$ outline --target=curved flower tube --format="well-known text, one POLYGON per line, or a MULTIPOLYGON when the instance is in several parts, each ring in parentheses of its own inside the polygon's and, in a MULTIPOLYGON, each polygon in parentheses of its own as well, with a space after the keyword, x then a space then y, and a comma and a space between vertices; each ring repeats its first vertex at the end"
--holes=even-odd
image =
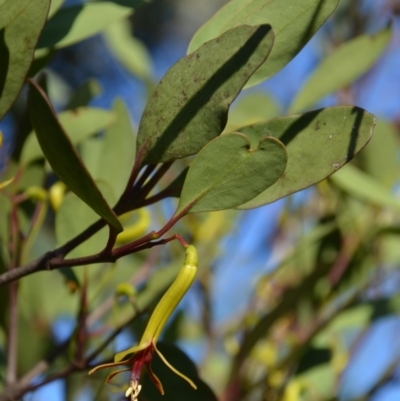
POLYGON ((130 367, 112 372, 106 379, 107 384, 113 377, 122 372, 131 371, 130 385, 125 395, 133 401, 137 400, 138 395, 142 387, 139 383, 142 370, 145 366, 150 378, 162 395, 164 391, 162 384, 151 368, 151 360, 155 351, 164 363, 176 374, 185 380, 195 389, 197 388, 193 381, 180 372, 170 364, 157 348, 156 343, 161 332, 167 321, 193 282, 197 271, 197 252, 195 246, 189 245, 186 249, 186 255, 184 264, 176 278, 161 299, 154 310, 138 345, 132 347, 115 355, 114 362, 100 365, 92 369, 88 374, 91 374, 101 369, 117 366, 130 365, 130 367))

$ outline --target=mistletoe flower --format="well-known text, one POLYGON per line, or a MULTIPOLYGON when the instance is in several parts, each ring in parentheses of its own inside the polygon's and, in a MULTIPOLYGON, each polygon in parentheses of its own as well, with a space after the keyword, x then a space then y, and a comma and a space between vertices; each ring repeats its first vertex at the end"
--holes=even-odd
POLYGON ((156 343, 160 334, 168 319, 193 282, 197 271, 197 252, 194 246, 189 245, 186 250, 185 262, 177 277, 160 300, 150 318, 139 344, 119 353, 115 355, 113 363, 108 363, 100 365, 92 369, 88 374, 91 374, 98 370, 116 366, 129 365, 129 367, 111 373, 106 380, 107 384, 113 377, 122 372, 131 371, 130 385, 125 395, 131 398, 131 401, 136 401, 141 390, 140 379, 143 368, 145 366, 150 378, 162 395, 164 393, 163 386, 158 378, 152 370, 151 363, 154 352, 156 352, 164 363, 176 374, 185 380, 196 390, 196 386, 193 381, 180 372, 169 363, 157 348, 156 343))

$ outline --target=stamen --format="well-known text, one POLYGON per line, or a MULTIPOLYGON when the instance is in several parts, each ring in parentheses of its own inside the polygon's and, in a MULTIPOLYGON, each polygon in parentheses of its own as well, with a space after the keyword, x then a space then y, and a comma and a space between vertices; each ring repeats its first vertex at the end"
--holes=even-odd
POLYGON ((139 394, 142 388, 142 387, 136 380, 132 380, 130 384, 132 385, 127 389, 127 390, 125 394, 126 398, 130 396, 131 400, 132 401, 136 401, 139 394))

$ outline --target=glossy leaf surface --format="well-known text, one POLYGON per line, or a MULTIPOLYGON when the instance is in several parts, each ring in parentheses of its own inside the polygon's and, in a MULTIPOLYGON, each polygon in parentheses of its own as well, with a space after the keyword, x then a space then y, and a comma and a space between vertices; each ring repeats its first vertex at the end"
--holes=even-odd
POLYGON ((262 136, 270 135, 280 139, 287 148, 288 156, 288 164, 285 172, 276 183, 255 198, 240 207, 240 209, 248 209, 261 206, 272 202, 317 183, 334 173, 345 164, 369 142, 375 123, 375 117, 359 107, 340 106, 318 110, 302 115, 298 115, 276 118, 264 123, 260 123, 240 128, 239 131, 249 136, 253 144, 262 136))
POLYGON ((230 133, 214 139, 201 150, 191 164, 183 187, 179 205, 176 214, 186 209, 192 212, 201 212, 227 209, 236 207, 253 198, 269 187, 281 176, 285 169, 287 160, 286 150, 280 141, 270 137, 262 137, 258 143, 250 147, 250 143, 246 136, 238 133, 230 133))
POLYGON ((143 114, 138 133, 138 154, 147 163, 165 162, 197 153, 205 144, 222 132, 225 126, 229 107, 251 75, 266 59, 272 47, 273 41, 273 33, 268 25, 251 27, 242 26, 229 30, 220 37, 205 44, 196 51, 178 61, 167 73, 154 91, 143 114))

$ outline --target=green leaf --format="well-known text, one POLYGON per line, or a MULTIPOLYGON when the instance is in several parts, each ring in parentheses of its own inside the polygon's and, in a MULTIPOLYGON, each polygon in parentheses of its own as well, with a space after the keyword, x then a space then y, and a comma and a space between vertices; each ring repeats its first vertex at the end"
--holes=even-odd
POLYGON ((157 347, 171 365, 195 382, 197 390, 191 388, 189 384, 175 374, 164 364, 155 352, 152 360, 152 368, 164 387, 165 394, 161 395, 150 379, 148 375, 144 376, 143 387, 141 393, 146 400, 159 401, 217 401, 217 398, 210 388, 198 375, 196 367, 186 354, 174 345, 160 342, 157 345, 157 347))
POLYGON ((186 179, 186 176, 188 171, 188 167, 187 167, 164 189, 168 193, 168 197, 180 197, 183 186, 186 179))
POLYGON ((383 185, 390 189, 399 181, 399 170, 398 153, 399 143, 396 125, 378 119, 371 142, 363 151, 361 155, 363 163, 364 170, 383 185))
POLYGON ((392 36, 392 29, 389 27, 374 35, 361 35, 341 45, 332 53, 324 59, 316 69, 297 95, 290 108, 290 112, 297 112, 308 108, 325 96, 350 84, 356 79, 367 71, 377 60, 386 48, 392 36))
POLYGON ((50 4, 50 0, 8 0, 0 6, 0 120, 5 115, 16 99, 21 89, 33 59, 35 46, 46 19, 50 4))
POLYGON ((60 9, 63 4, 65 0, 51 0, 51 4, 50 9, 48 15, 48 19, 49 19, 60 9))
POLYGON ((115 194, 118 198, 122 194, 126 186, 135 160, 136 140, 129 115, 124 104, 121 100, 117 100, 113 106, 113 110, 116 116, 116 123, 107 129, 102 140, 102 147, 98 161, 98 166, 95 178, 106 182, 112 187, 115 194))
POLYGON ((241 128, 237 130, 248 135, 254 144, 262 136, 269 135, 278 138, 286 146, 288 154, 288 164, 285 172, 276 183, 255 198, 240 207, 240 209, 250 209, 274 202, 279 199, 317 183, 335 172, 345 164, 369 142, 375 123, 375 117, 359 107, 341 106, 323 109, 299 115, 276 118, 266 122, 256 124, 241 128))
MULTIPOLYGON (((55 233, 57 241, 57 245, 60 246, 67 242, 98 220, 98 216, 73 193, 67 193, 59 209, 56 214, 55 227, 55 233)), ((69 255, 71 258, 78 257, 82 257, 100 252, 107 240, 108 233, 106 226, 82 244, 73 250, 69 255)), ((77 269, 78 272, 83 269, 77 269)))
POLYGON ((188 53, 193 52, 204 43, 217 37, 229 29, 242 24, 254 25, 265 24, 270 24, 273 28, 275 36, 275 42, 269 58, 255 73, 247 83, 246 88, 255 85, 265 80, 278 72, 299 52, 337 7, 339 0, 231 0, 223 7, 196 32, 189 46, 188 53))
POLYGON ((382 207, 388 207, 393 209, 398 212, 400 211, 400 201, 382 184, 364 172, 349 164, 348 166, 335 174, 331 179, 335 185, 352 195, 360 199, 382 207))
POLYGON ((60 9, 46 24, 39 41, 38 48, 51 47, 59 48, 71 45, 94 35, 106 29, 109 25, 118 20, 129 16, 133 12, 133 8, 143 3, 143 0, 132 0, 128 3, 122 1, 117 3, 112 1, 90 2, 60 9))
POLYGON ((197 153, 205 144, 222 132, 227 120, 228 108, 249 78, 267 57, 273 45, 273 33, 269 25, 251 27, 241 26, 228 31, 220 37, 205 44, 195 52, 179 60, 167 73, 154 91, 146 107, 140 123, 138 137, 138 154, 147 163, 165 162, 197 153))
POLYGON ((250 142, 245 135, 237 133, 229 133, 214 139, 201 150, 191 164, 185 182, 176 214, 183 211, 196 212, 213 211, 234 208, 252 199, 275 182, 282 174, 286 168, 287 157, 285 148, 279 140, 271 137, 261 138, 257 146, 250 147, 250 142))
POLYGON ((151 81, 153 77, 152 73, 153 69, 150 56, 145 46, 139 40, 132 36, 130 24, 128 20, 119 20, 108 28, 104 33, 104 35, 110 49, 114 55, 129 72, 141 79, 151 81))
POLYGON ((92 99, 101 93, 101 86, 97 81, 93 79, 89 79, 74 92, 70 99, 68 103, 67 109, 73 110, 87 105, 92 99))
MULTIPOLYGON (((58 115, 59 122, 68 136, 72 144, 76 145, 83 141, 86 138, 95 134, 111 125, 115 120, 115 114, 107 110, 92 108, 82 107, 74 110, 62 112, 58 115)), ((21 161, 25 165, 37 159, 45 157, 44 156, 36 137, 35 132, 32 131, 25 142, 21 157, 21 161)))
POLYGON ((267 120, 280 115, 280 109, 273 99, 264 93, 260 92, 250 93, 236 100, 229 112, 227 125, 224 131, 229 132, 236 131, 240 126, 248 125, 267 120))
POLYGON ((82 163, 71 142, 63 130, 45 94, 37 85, 34 81, 29 80, 30 91, 28 97, 28 109, 32 124, 34 128, 40 145, 53 170, 66 185, 118 232, 123 230, 121 225, 115 213, 112 211, 98 188, 82 163))

